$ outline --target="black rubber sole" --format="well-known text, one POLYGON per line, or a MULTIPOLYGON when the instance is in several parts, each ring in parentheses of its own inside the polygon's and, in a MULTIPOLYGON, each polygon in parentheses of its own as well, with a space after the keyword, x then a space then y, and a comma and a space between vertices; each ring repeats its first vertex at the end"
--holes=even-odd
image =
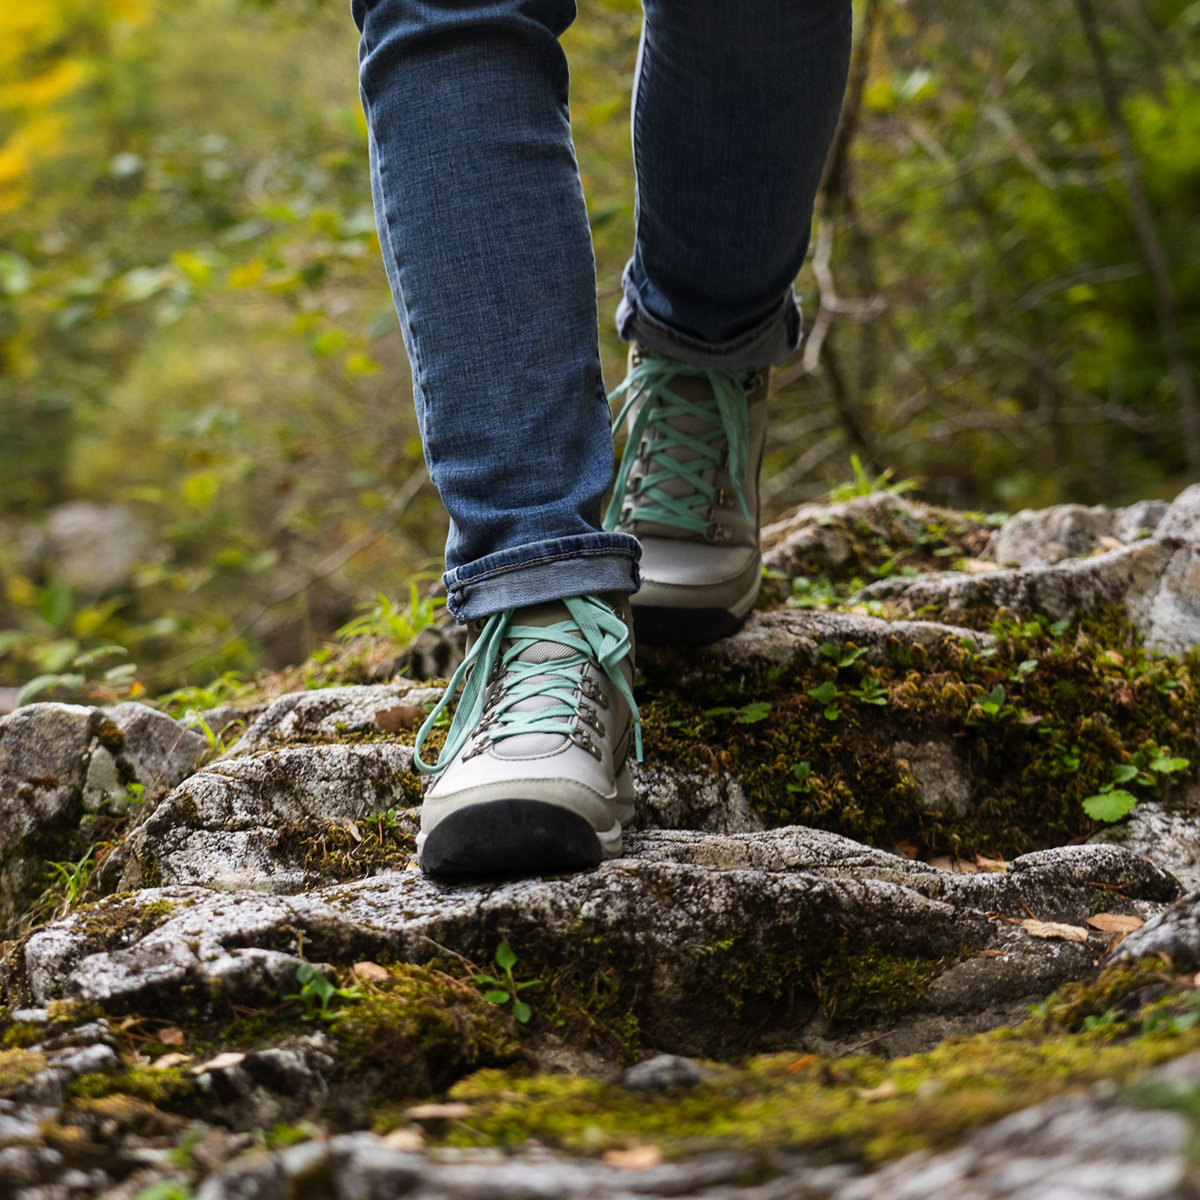
POLYGON ((564 808, 543 801, 508 799, 470 806, 448 815, 425 837, 420 856, 420 865, 427 874, 443 878, 489 876, 556 874, 594 868, 604 859, 598 836, 586 819, 564 808))
POLYGON ((722 609, 702 609, 677 607, 639 606, 635 599, 631 606, 637 644, 656 645, 707 644, 732 635, 743 626, 749 614, 737 617, 722 609))

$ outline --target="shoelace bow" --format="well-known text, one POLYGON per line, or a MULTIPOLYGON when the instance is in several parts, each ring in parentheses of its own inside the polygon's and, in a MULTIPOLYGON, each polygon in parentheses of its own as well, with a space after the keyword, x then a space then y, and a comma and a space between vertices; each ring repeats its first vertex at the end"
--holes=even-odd
POLYGON ((615 530, 625 508, 630 473, 645 440, 650 469, 643 475, 626 520, 659 523, 695 533, 707 533, 710 523, 704 512, 716 501, 716 487, 702 476, 722 463, 722 439, 728 450, 728 473, 743 516, 751 517, 743 488, 747 467, 749 437, 745 373, 700 367, 646 354, 609 397, 610 402, 625 393, 626 399, 612 426, 615 436, 634 405, 643 400, 629 431, 603 526, 615 530), (670 382, 681 376, 702 377, 708 382, 712 399, 707 403, 686 399, 671 389, 670 382), (688 434, 670 424, 678 417, 699 417, 711 423, 708 430, 688 434), (670 495, 661 485, 673 480, 683 480, 690 490, 678 497, 670 495), (682 462, 671 452, 683 449, 695 452, 682 462))
POLYGON ((585 597, 564 600, 571 618, 543 627, 511 624, 512 611, 492 615, 450 681, 444 693, 417 733, 413 760, 419 772, 436 774, 444 770, 474 733, 484 714, 487 688, 498 663, 504 679, 503 692, 491 704, 485 733, 491 742, 531 733, 549 733, 572 737, 579 716, 580 672, 590 661, 600 667, 629 707, 634 728, 636 760, 642 759, 641 725, 633 693, 619 667, 630 648, 629 630, 623 621, 602 602, 585 597), (461 686, 462 694, 443 748, 434 764, 425 763, 419 752, 438 718, 448 707, 461 686), (539 662, 520 661, 519 656, 534 643, 552 641, 566 647, 571 653, 539 662), (529 710, 517 711, 517 705, 536 697, 546 697, 552 702, 529 710))

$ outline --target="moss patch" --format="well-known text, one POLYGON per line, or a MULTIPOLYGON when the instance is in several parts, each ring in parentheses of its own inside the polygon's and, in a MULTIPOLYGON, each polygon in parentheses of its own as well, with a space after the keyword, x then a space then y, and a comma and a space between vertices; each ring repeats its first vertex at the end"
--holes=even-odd
POLYGON ((1057 1095, 1105 1079, 1120 1082, 1200 1046, 1200 1028, 1169 1026, 1161 1018, 1173 1008, 1194 1009, 1194 1001, 1176 987, 1171 997, 1083 1032, 1068 1032, 1039 1017, 1020 1026, 947 1041, 930 1052, 891 1060, 859 1055, 832 1060, 796 1052, 754 1058, 737 1067, 708 1064, 701 1084, 676 1095, 632 1093, 615 1082, 585 1077, 482 1071, 455 1086, 450 1096, 471 1103, 471 1113, 447 1131, 443 1140, 450 1145, 519 1145, 531 1137, 571 1152, 592 1153, 652 1141, 678 1157, 701 1149, 734 1146, 761 1151, 799 1149, 831 1159, 875 1164, 920 1149, 941 1150, 954 1144, 968 1129, 1057 1095))
POLYGON ((22 1048, 14 1048, 0 1052, 0 1096, 9 1097, 15 1091, 38 1075, 46 1067, 46 1058, 39 1053, 22 1048))
POLYGON ((757 678, 716 679, 687 697, 678 695, 671 668, 647 661, 640 700, 648 762, 706 774, 721 768, 742 782, 748 800, 769 827, 799 824, 825 829, 871 844, 924 857, 952 854, 1008 858, 1088 834, 1098 827, 1082 809, 1082 801, 1134 769, 1133 792, 1151 797, 1182 775, 1157 776, 1145 765, 1162 758, 1194 758, 1193 715, 1200 684, 1200 659, 1150 659, 1123 614, 1109 609, 1076 626, 995 614, 989 625, 995 648, 951 638, 934 654, 895 642, 881 665, 872 665, 851 645, 824 645, 820 662, 757 678), (972 802, 966 815, 923 808, 916 780, 894 751, 900 741, 947 743, 970 781, 972 802))

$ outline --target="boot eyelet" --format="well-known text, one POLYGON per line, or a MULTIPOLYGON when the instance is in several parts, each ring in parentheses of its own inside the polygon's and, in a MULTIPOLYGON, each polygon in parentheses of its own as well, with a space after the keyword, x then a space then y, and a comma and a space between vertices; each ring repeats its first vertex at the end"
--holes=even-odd
POLYGON ((711 522, 704 535, 705 540, 711 543, 723 543, 732 540, 732 530, 728 527, 716 522, 711 522))

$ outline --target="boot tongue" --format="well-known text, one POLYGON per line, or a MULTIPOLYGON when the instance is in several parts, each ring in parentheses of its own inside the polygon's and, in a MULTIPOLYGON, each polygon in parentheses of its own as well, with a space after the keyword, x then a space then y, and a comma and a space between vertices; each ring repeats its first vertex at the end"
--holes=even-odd
MULTIPOLYGON (((501 758, 516 758, 535 757, 555 752, 563 748, 569 740, 565 734, 536 732, 503 738, 493 744, 492 753, 501 758)), ((510 626, 545 627, 570 619, 570 613, 562 602, 551 602, 523 608, 514 613, 510 626)), ((517 661, 533 664, 547 663, 570 656, 573 652, 570 648, 554 640, 530 642, 517 656, 517 661)), ((509 712, 533 712, 562 703, 548 695, 536 695, 512 705, 509 712)), ((540 683, 548 680, 548 676, 534 676, 529 682, 540 683)))

